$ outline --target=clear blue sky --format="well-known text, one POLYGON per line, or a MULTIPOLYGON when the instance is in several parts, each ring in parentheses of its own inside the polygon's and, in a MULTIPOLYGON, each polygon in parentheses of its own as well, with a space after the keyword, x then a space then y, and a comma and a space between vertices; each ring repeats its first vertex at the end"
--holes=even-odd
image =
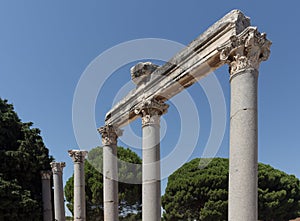
MULTIPOLYGON (((300 77, 298 68, 300 47, 299 43, 300 29, 299 1, 201 1, 197 0, 191 1, 80 1, 76 0, 56 1, 0 1, 0 96, 7 99, 13 104, 22 121, 34 121, 34 126, 41 129, 44 142, 57 161, 65 161, 67 165, 64 175, 65 182, 71 175, 74 168, 66 150, 79 148, 75 138, 72 123, 72 103, 76 86, 82 74, 91 61, 106 50, 123 42, 143 38, 155 38, 172 40, 186 45, 224 15, 233 9, 240 9, 251 18, 252 25, 257 26, 261 32, 266 32, 272 43, 270 60, 261 64, 259 80, 259 161, 300 177, 299 157, 300 153, 300 106, 299 102, 300 88, 300 77)), ((121 87, 130 81, 129 69, 133 62, 117 70, 108 80, 99 93, 95 109, 96 126, 102 126, 105 113, 109 110, 121 87)), ((209 105, 202 88, 198 84, 187 90, 198 108, 201 127, 196 145, 188 148, 194 148, 191 158, 200 157, 208 139, 211 121, 209 105)), ((184 117, 172 107, 164 118, 168 128, 162 143, 162 157, 167 156, 172 150, 180 131, 179 119, 184 117)), ((228 112, 229 110, 229 76, 226 66, 215 72, 223 90, 228 112)), ((228 118, 224 139, 216 156, 228 157, 228 125, 228 118)), ((131 128, 140 137, 140 122, 136 122, 131 128)), ((81 115, 85 119, 85 112, 81 115)), ((93 147, 79 147, 89 149, 93 147)), ((189 145, 188 140, 184 144, 189 145)), ((135 150, 140 153, 136 146, 135 150)))

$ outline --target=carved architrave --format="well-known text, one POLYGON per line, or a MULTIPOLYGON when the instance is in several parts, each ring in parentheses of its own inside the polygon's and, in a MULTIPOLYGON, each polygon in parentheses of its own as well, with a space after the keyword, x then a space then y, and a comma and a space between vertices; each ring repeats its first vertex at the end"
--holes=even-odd
POLYGON ((268 60, 270 53, 270 47, 272 43, 266 38, 266 34, 258 32, 257 27, 248 27, 241 33, 237 36, 231 37, 230 42, 219 48, 220 54, 220 59, 224 61, 229 64, 231 77, 235 74, 246 69, 251 68, 257 70, 259 69, 259 64, 263 61, 268 60))
POLYGON ((69 155, 72 159, 74 163, 83 163, 88 152, 83 150, 68 150, 69 155))
POLYGON ((66 165, 65 162, 52 162, 50 163, 52 170, 53 174, 62 173, 63 169, 66 165))
POLYGON ((105 145, 116 145, 117 143, 117 138, 121 136, 122 136, 123 130, 120 129, 112 125, 106 125, 104 126, 99 128, 98 131, 101 134, 102 138, 102 144, 105 145))
POLYGON ((40 172, 41 176, 42 181, 43 180, 47 180, 51 179, 52 172, 50 171, 42 171, 40 172))
POLYGON ((142 127, 155 124, 160 125, 160 116, 166 113, 169 106, 169 105, 163 102, 155 100, 152 100, 148 101, 143 101, 140 106, 136 109, 135 110, 135 114, 137 114, 141 115, 142 119, 142 127))

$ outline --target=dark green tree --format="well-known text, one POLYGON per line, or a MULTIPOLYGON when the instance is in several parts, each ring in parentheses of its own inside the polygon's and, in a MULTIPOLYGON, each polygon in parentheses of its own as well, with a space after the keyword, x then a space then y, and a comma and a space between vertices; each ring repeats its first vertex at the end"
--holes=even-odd
MULTIPOLYGON (((140 184, 133 184, 136 183, 140 183, 141 179, 141 160, 138 155, 129 149, 118 147, 118 158, 121 160, 118 165, 119 171, 119 179, 127 182, 119 182, 119 202, 120 220, 138 220, 141 215, 141 194, 142 190, 140 184), (129 164, 123 162, 133 163, 129 164), (130 168, 131 173, 128 172, 130 168)), ((88 152, 88 158, 85 162, 85 180, 87 219, 95 221, 99 220, 103 220, 103 178, 102 174, 103 160, 103 151, 102 147, 97 147, 88 152)), ((74 181, 73 176, 67 181, 65 188, 65 196, 68 203, 67 206, 69 210, 73 213, 73 193, 74 181)))
POLYGON ((0 220, 42 220, 42 210, 41 181, 40 170, 49 170, 52 157, 49 157, 49 150, 46 148, 40 135, 40 130, 35 128, 31 128, 32 123, 22 123, 12 105, 8 104, 7 100, 2 100, 0 97, 0 200, 0 220))
POLYGON ((300 216, 300 181, 293 175, 289 175, 268 165, 263 164, 259 164, 258 182, 259 182, 258 186, 259 208, 259 218, 266 221, 273 220, 290 220, 300 216))
MULTIPOLYGON (((203 220, 207 221, 220 220, 228 220, 228 169, 229 163, 228 159, 218 158, 213 159, 195 159, 184 165, 169 177, 165 194, 162 199, 162 205, 164 209, 164 220, 203 220), (207 160, 212 161, 206 166, 207 160)), ((300 215, 300 182, 294 175, 289 175, 270 166, 260 163, 258 175, 259 219, 267 221, 274 220, 288 220, 296 218, 300 215)))

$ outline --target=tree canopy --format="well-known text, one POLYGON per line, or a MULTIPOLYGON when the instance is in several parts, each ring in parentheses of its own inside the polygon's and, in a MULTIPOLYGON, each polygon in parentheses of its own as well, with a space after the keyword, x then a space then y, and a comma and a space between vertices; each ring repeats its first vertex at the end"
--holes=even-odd
POLYGON ((50 170, 50 163, 53 157, 49 157, 49 150, 46 148, 40 135, 40 130, 36 128, 31 128, 32 124, 31 122, 27 123, 22 123, 17 114, 14 110, 13 105, 8 103, 8 101, 0 99, 0 182, 0 220, 42 220, 42 196, 41 177, 40 172, 43 170, 50 170))
MULTIPOLYGON (((164 209, 164 220, 203 220, 207 221, 220 220, 228 220, 228 179, 229 175, 228 170, 229 163, 228 159, 218 158, 214 158, 205 168, 202 164, 207 161, 204 159, 195 159, 187 163, 172 174, 169 178, 165 194, 162 199, 162 205, 164 209)), ((300 182, 294 175, 289 175, 270 166, 265 164, 259 163, 258 172, 258 188, 259 206, 258 211, 260 220, 288 220, 296 218, 300 215, 300 182)))
MULTIPOLYGON (((97 147, 89 151, 87 160, 85 162, 85 182, 86 198, 87 220, 103 220, 103 177, 101 172, 103 165, 103 151, 102 147, 97 147)), ((135 179, 141 180, 141 167, 137 166, 135 171, 132 173, 124 172, 128 170, 128 165, 119 161, 118 169, 119 167, 119 178, 124 181, 129 181, 128 183, 119 182, 119 202, 120 220, 138 220, 141 216, 141 204, 142 200, 141 196, 142 188, 140 184, 131 184, 130 180, 135 179)), ((126 149, 122 147, 118 147, 118 151, 117 156, 121 161, 136 164, 141 164, 141 160, 138 155, 129 149, 126 149)), ((74 174, 67 182, 65 188, 65 196, 68 203, 67 206, 69 210, 73 213, 73 200, 74 174)))

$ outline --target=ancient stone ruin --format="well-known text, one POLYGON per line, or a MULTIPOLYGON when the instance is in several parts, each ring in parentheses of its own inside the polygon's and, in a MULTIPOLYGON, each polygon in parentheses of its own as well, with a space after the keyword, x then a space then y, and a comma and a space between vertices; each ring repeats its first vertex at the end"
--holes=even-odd
MULTIPOLYGON (((178 53, 165 64, 160 67, 149 62, 139 63, 131 69, 132 81, 136 84, 136 88, 127 95, 108 112, 105 119, 105 125, 98 129, 102 136, 103 150, 104 215, 105 221, 118 221, 118 177, 117 154, 117 140, 122 134, 121 128, 140 117, 142 121, 142 175, 142 217, 143 221, 156 221, 161 220, 160 154, 160 117, 167 112, 169 106, 166 101, 225 64, 229 64, 229 80, 231 87, 230 122, 230 154, 229 177, 229 221, 252 221, 257 220, 257 194, 258 190, 257 177, 258 158, 257 117, 257 83, 260 63, 269 58, 271 42, 266 38, 266 34, 259 32, 256 27, 251 26, 250 19, 238 10, 233 10, 213 25, 184 49, 178 53)), ((72 157, 74 164, 74 220, 85 220, 84 168, 85 151, 70 150, 68 154, 72 157)), ((63 197, 62 171, 66 164, 51 162, 54 185, 54 200, 55 220, 65 220, 65 215, 63 197)), ((45 171, 41 173, 42 177, 44 206, 44 220, 52 220, 51 203, 49 204, 51 171, 45 171)))
POLYGON ((229 215, 228 220, 252 221, 257 219, 257 166, 258 162, 257 155, 258 150, 257 137, 257 83, 260 63, 269 58, 271 42, 266 38, 266 34, 259 32, 256 27, 251 26, 250 19, 238 10, 233 10, 218 21, 164 65, 159 67, 149 62, 139 63, 131 69, 132 80, 137 87, 126 96, 107 113, 104 126, 99 129, 102 137, 104 155, 104 216, 107 221, 118 220, 118 204, 117 165, 117 138, 122 135, 121 128, 138 118, 142 118, 142 128, 143 136, 142 140, 143 162, 142 167, 143 171, 142 213, 143 221, 157 221, 161 219, 160 165, 160 116, 167 113, 168 106, 165 102, 172 97, 221 66, 225 64, 229 65, 229 79, 231 87, 230 132, 230 164, 229 187, 229 215))

